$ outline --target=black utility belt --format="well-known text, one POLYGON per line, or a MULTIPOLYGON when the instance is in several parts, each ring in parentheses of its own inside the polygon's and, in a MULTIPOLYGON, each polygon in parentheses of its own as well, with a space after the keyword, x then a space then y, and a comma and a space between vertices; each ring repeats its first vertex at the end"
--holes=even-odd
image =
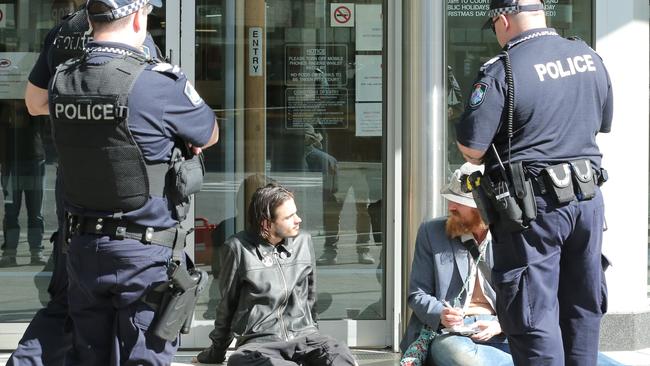
POLYGON ((153 244, 173 248, 175 243, 181 238, 180 242, 184 242, 184 237, 188 233, 175 227, 164 229, 158 229, 130 223, 122 219, 81 216, 77 215, 68 215, 67 220, 69 235, 79 235, 90 234, 108 236, 114 240, 118 240, 131 239, 139 241, 145 244, 153 244), (182 234, 183 238, 177 236, 182 234))
POLYGON ((592 199, 596 194, 596 185, 600 185, 607 180, 607 172, 603 169, 597 172, 592 168, 591 163, 588 159, 581 159, 546 167, 539 176, 531 177, 527 172, 522 161, 509 164, 510 170, 509 176, 503 167, 500 171, 494 171, 484 175, 478 171, 460 179, 472 194, 484 223, 491 225, 499 225, 501 229, 510 232, 517 232, 529 227, 529 223, 536 219, 537 211, 536 195, 550 194, 559 205, 576 200, 581 201, 592 199))
POLYGON ((592 199, 596 193, 596 186, 602 184, 606 179, 606 171, 598 172, 593 169, 588 159, 582 159, 564 163, 558 164, 544 168, 541 175, 532 178, 534 192, 542 195, 549 194, 553 196, 557 203, 567 203, 575 200, 582 201, 592 199))

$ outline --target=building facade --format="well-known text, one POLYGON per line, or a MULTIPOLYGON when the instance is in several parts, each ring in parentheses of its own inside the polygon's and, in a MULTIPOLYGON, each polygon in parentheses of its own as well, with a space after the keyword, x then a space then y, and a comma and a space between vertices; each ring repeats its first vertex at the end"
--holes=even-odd
MULTIPOLYGON (((180 65, 205 101, 215 110, 220 122, 221 141, 206 152, 206 175, 203 189, 195 198, 193 220, 196 230, 187 247, 199 265, 214 274, 217 270, 213 247, 243 227, 246 200, 260 183, 272 179, 292 188, 305 229, 313 235, 317 262, 320 328, 354 347, 397 348, 407 317, 406 293, 416 231, 421 221, 445 214, 446 204, 437 192, 462 160, 456 149, 453 127, 464 107, 473 79, 481 65, 500 51, 492 31, 481 29, 490 0, 226 0, 168 1, 149 16, 149 29, 156 42, 173 63, 180 65)), ((611 180, 604 187, 608 228, 603 249, 615 265, 608 271, 610 315, 603 321, 602 349, 637 349, 649 347, 650 308, 648 298, 649 145, 648 112, 648 2, 640 0, 545 0, 549 24, 565 36, 577 35, 591 45, 603 58, 611 75, 615 98, 613 133, 598 137, 611 180)), ((30 243, 39 238, 47 258, 53 248, 47 240, 55 229, 54 178, 57 161, 47 117, 28 117, 23 98, 25 82, 49 28, 84 0, 5 0, 0 5, 0 160, 4 203, 1 207, 3 242, 18 241, 18 266, 0 269, 0 349, 13 349, 35 311, 47 300, 47 285, 52 268, 30 264, 30 243)), ((192 331, 183 341, 183 348, 205 347, 219 297, 215 283, 199 301, 192 331)))

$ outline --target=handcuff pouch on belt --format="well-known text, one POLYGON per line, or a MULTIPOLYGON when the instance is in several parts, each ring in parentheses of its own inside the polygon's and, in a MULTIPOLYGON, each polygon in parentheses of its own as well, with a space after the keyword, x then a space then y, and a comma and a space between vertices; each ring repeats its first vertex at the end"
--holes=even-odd
POLYGON ((561 204, 573 201, 576 198, 574 192, 570 167, 568 164, 558 164, 544 168, 544 174, 548 183, 547 186, 557 203, 561 204))
POLYGON ((596 195, 595 186, 598 181, 588 159, 581 159, 572 161, 568 163, 557 164, 544 169, 544 176, 547 183, 547 189, 552 195, 558 204, 568 203, 575 200, 582 201, 591 199, 596 195))
MULTIPOLYGON (((590 199, 594 197, 596 193, 595 188, 597 181, 590 162, 587 158, 581 160, 571 161, 570 164, 573 174, 574 191, 577 199, 581 201, 590 199)), ((604 172, 604 169, 600 170, 604 172)))
POLYGON ((176 146, 172 151, 172 155, 168 177, 169 180, 167 185, 168 189, 167 193, 170 197, 175 207, 176 218, 180 221, 185 220, 189 211, 190 205, 191 195, 197 193, 201 190, 205 168, 202 154, 194 155, 176 146))

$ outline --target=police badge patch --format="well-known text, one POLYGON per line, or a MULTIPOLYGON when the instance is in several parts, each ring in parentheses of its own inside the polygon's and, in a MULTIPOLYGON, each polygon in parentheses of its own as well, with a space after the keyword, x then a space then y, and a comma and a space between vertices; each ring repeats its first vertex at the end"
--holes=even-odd
POLYGON ((193 105, 196 106, 200 105, 203 101, 199 94, 198 94, 189 81, 186 81, 186 84, 184 89, 184 93, 188 98, 193 105))
POLYGON ((485 98, 485 97, 488 87, 487 83, 479 82, 475 84, 474 85, 473 91, 470 98, 469 105, 471 108, 475 108, 481 105, 485 98))

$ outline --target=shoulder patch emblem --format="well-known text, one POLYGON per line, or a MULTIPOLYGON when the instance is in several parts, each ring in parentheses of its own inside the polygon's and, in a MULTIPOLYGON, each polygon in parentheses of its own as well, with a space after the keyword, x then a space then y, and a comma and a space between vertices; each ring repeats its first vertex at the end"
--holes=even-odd
POLYGON ((488 88, 488 84, 481 82, 477 82, 479 83, 474 84, 473 90, 469 102, 469 106, 472 108, 476 108, 482 104, 485 98, 488 88))
POLYGON ((197 106, 204 102, 203 101, 199 94, 198 94, 189 81, 186 81, 185 87, 184 89, 184 93, 193 105, 197 106))

